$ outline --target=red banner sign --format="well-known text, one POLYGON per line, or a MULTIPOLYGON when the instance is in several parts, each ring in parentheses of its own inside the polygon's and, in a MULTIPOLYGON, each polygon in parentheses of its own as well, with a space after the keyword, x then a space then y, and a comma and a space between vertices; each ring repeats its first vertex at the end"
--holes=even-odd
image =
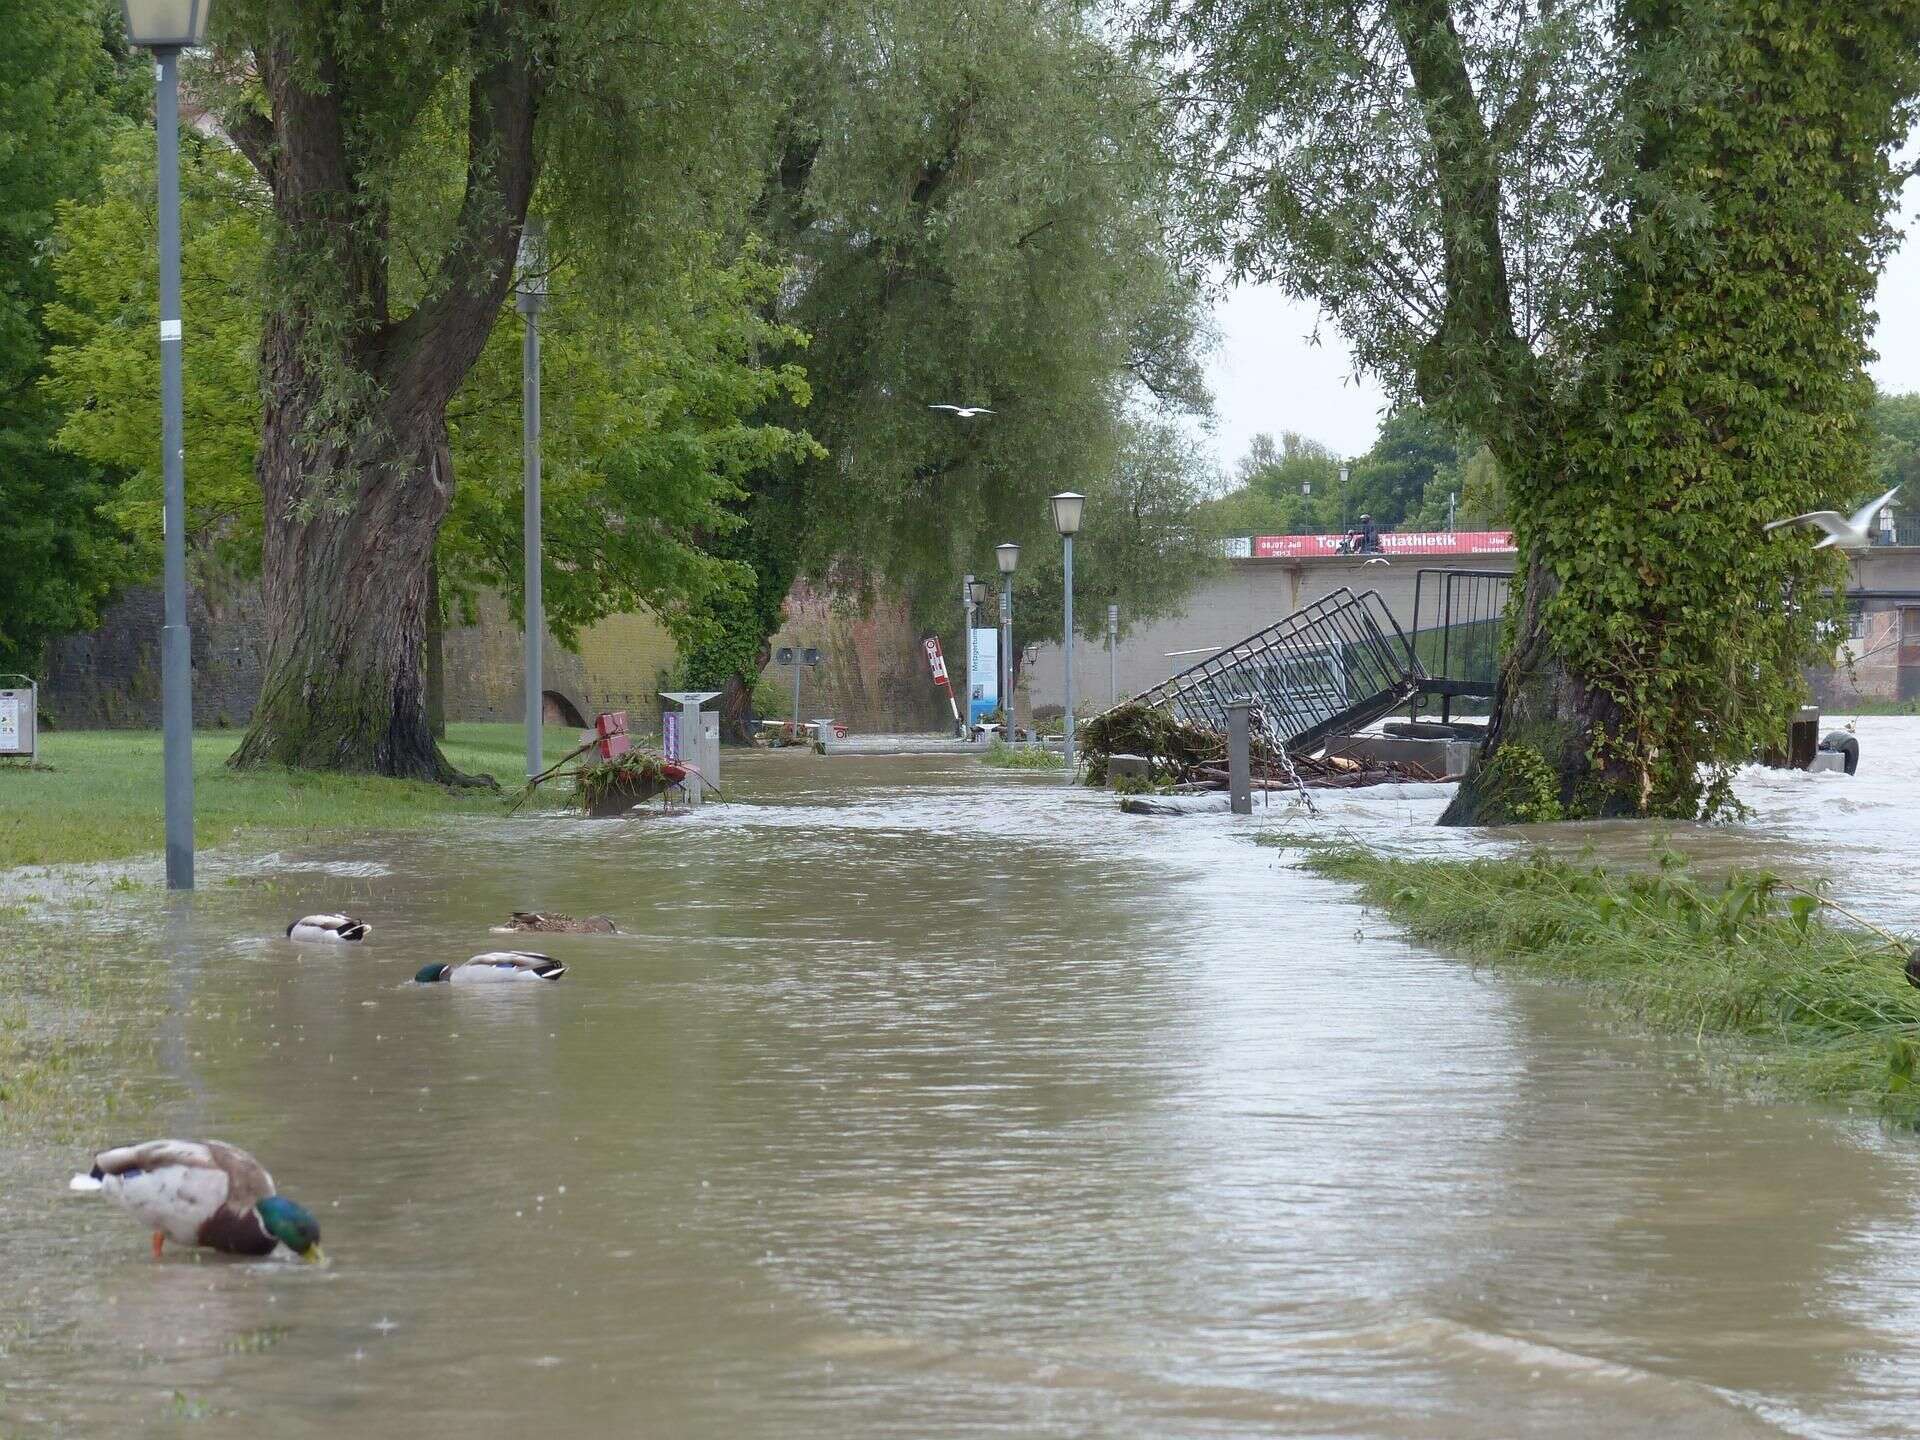
MULTIPOLYGON (((1402 532, 1382 533, 1377 536, 1380 552, 1389 555, 1448 555, 1510 553, 1514 550, 1511 531, 1487 532, 1402 532)), ((1335 535, 1294 535, 1254 537, 1251 542, 1252 558, 1295 558, 1341 555, 1341 547, 1349 537, 1335 535)))

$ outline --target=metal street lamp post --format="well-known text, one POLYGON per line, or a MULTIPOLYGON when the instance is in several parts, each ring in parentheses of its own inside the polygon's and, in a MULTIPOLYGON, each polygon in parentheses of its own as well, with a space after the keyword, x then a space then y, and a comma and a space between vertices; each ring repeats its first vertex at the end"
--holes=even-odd
POLYGON ((1017 565, 1020 549, 1017 543, 1009 542, 996 546, 996 558, 1002 578, 1002 591, 1000 616, 1002 636, 1001 650, 1003 683, 1001 687, 1003 732, 1009 743, 1015 738, 1014 705, 1014 665, 1012 644, 1013 578, 1017 565))
POLYGON ((1062 492, 1052 496, 1050 501, 1054 526, 1063 539, 1064 594, 1063 647, 1065 682, 1063 727, 1064 735, 1064 753, 1068 783, 1072 784, 1074 772, 1074 681, 1073 658, 1074 623, 1073 614, 1073 541, 1081 522, 1086 496, 1077 492, 1062 492))
POLYGON ((542 653, 544 610, 542 587, 540 350, 538 317, 546 301, 544 221, 530 216, 523 226, 518 255, 517 306, 524 319, 523 350, 523 506, 526 766, 529 779, 544 770, 542 729, 544 703, 542 653))
POLYGON ((962 693, 964 697, 960 719, 960 736, 964 741, 971 733, 971 676, 973 665, 972 643, 973 621, 973 593, 975 578, 971 572, 964 576, 962 592, 963 625, 962 642, 962 693))
POLYGON ((1118 607, 1117 603, 1110 603, 1108 607, 1107 620, 1107 636, 1109 656, 1110 684, 1110 708, 1117 705, 1117 670, 1116 657, 1117 649, 1118 607))
POLYGON ((191 660, 186 591, 178 131, 179 126, 177 62, 182 49, 205 44, 210 0, 122 0, 128 42, 151 51, 157 64, 155 112, 157 151, 159 344, 162 376, 164 614, 161 634, 166 883, 169 890, 194 889, 191 660))

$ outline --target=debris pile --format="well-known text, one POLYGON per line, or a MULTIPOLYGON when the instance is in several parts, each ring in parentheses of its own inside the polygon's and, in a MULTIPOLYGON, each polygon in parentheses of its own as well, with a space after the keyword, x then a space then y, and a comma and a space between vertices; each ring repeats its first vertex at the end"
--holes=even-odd
MULTIPOLYGON (((1220 733, 1181 722, 1164 708, 1125 704, 1093 718, 1080 729, 1078 740, 1089 786, 1106 786, 1110 758, 1116 755, 1141 756, 1147 760, 1149 787, 1180 792, 1221 789, 1228 787, 1227 737, 1220 733)), ((1383 783, 1436 781, 1445 778, 1411 762, 1324 755, 1287 757, 1257 731, 1250 738, 1250 776, 1254 788, 1294 789, 1297 782, 1311 788, 1356 788, 1383 783)))

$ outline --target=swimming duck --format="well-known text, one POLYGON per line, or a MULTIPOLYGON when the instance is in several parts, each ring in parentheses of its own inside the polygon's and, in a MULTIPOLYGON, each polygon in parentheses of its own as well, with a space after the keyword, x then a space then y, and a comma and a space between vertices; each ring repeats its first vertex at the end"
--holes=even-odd
POLYGON ((97 1153, 90 1174, 73 1176, 69 1187, 77 1191, 103 1192, 152 1230, 152 1253, 158 1260, 166 1240, 243 1256, 266 1256, 281 1248, 310 1262, 323 1260, 318 1222, 303 1206, 277 1194, 271 1175, 246 1151, 220 1141, 194 1142, 168 1139, 120 1147, 97 1153))
POLYGON ((288 938, 298 941, 315 942, 356 942, 364 939, 371 929, 369 923, 341 914, 316 914, 303 917, 291 923, 286 932, 288 938))
POLYGON ((580 919, 558 912, 529 912, 515 911, 505 925, 492 927, 492 933, 618 933, 613 922, 606 916, 592 916, 580 919))
POLYGON ((461 985, 529 980, 555 980, 567 972, 564 964, 544 954, 521 951, 497 951, 480 954, 458 964, 429 964, 416 973, 415 982, 424 984, 444 981, 461 985))

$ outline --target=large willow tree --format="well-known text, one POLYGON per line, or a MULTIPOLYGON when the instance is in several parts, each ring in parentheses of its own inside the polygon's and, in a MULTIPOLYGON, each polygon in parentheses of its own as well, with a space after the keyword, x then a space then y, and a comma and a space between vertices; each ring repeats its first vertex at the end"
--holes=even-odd
POLYGON ((759 6, 715 0, 658 0, 641 5, 572 0, 233 0, 216 8, 215 55, 190 78, 198 93, 220 102, 226 132, 263 179, 271 199, 273 297, 260 351, 264 409, 256 470, 265 506, 262 566, 269 646, 263 694, 235 761, 451 779, 427 727, 421 666, 430 554, 454 496, 447 407, 485 349, 509 294, 521 228, 534 200, 552 217, 551 250, 577 282, 612 307, 684 245, 738 210, 752 176, 756 66, 769 42, 759 6))
POLYGON ((1849 502, 1870 489, 1865 430, 1871 304, 1920 70, 1920 2, 1893 0, 1153 0, 1144 25, 1177 74, 1214 239, 1243 276, 1276 280, 1322 304, 1350 338, 1361 363, 1486 439, 1507 478, 1525 573, 1484 764, 1448 812, 1453 821, 1569 815, 1714 813, 1726 803, 1731 769, 1781 732, 1830 608, 1818 598, 1842 569, 1801 535, 1763 536, 1765 519, 1849 502))
MULTIPOLYGON (((906 593, 923 622, 950 622, 963 570, 992 571, 992 544, 1009 538, 1056 550, 1043 497, 1066 487, 1089 492, 1105 526, 1133 502, 1147 451, 1169 481, 1191 461, 1152 412, 1205 407, 1196 354, 1205 309, 1179 262, 1183 220, 1170 152, 1171 116, 1147 66, 1120 53, 1075 0, 974 0, 958 7, 921 0, 823 1, 794 21, 797 30, 763 187, 750 222, 794 269, 778 318, 812 338, 790 357, 807 369, 812 403, 785 421, 820 440, 824 455, 760 472, 740 509, 745 525, 715 543, 755 569, 755 594, 717 609, 684 637, 688 679, 727 686, 729 722, 738 730, 793 578, 809 574, 849 591, 874 581, 906 593), (967 423, 928 408, 931 402, 990 404, 994 415, 967 423)), ((1166 564, 1109 571, 1130 616, 1167 599, 1166 564)), ((1104 602, 1081 612, 1103 624, 1104 602)))

